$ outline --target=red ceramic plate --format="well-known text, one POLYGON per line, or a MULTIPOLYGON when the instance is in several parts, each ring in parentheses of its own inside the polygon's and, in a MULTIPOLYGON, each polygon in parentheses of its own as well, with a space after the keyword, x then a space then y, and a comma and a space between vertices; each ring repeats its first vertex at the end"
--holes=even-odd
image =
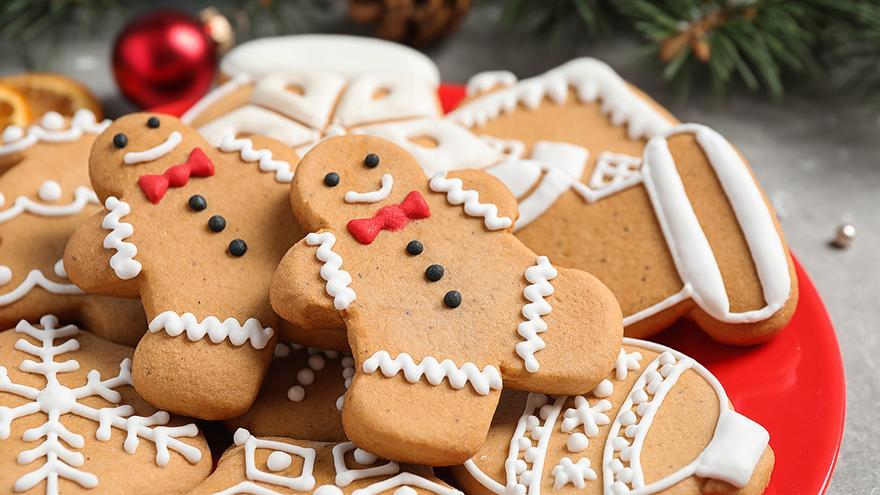
MULTIPOLYGON (((845 379, 840 353, 833 327, 818 293, 805 272, 796 261, 800 293, 798 307, 789 325, 771 342, 755 347, 731 347, 714 342, 692 324, 683 321, 653 339, 670 346, 700 361, 721 381, 736 409, 766 427, 770 434, 770 443, 776 455, 775 469, 765 495, 790 494, 821 494, 825 492, 834 468, 844 428, 845 402, 845 379)), ((444 111, 448 112, 464 98, 466 90, 460 85, 443 85, 439 90, 444 111)))

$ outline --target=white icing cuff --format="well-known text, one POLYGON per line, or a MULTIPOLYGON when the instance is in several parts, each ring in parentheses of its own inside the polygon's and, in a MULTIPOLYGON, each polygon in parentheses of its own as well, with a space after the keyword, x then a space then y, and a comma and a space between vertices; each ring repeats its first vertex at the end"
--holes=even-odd
POLYGON ((200 322, 193 313, 188 312, 180 315, 173 311, 166 311, 153 318, 149 325, 149 330, 153 333, 164 331, 170 336, 175 337, 185 332, 188 339, 195 342, 203 339, 207 336, 213 343, 218 344, 227 340, 235 346, 240 346, 249 341, 251 346, 255 349, 260 350, 266 346, 274 334, 274 330, 270 327, 263 327, 256 318, 248 318, 243 325, 237 320, 231 317, 222 321, 214 316, 208 316, 200 322))
POLYGON ((273 152, 267 148, 255 151, 252 140, 243 138, 237 140, 233 134, 229 134, 222 139, 219 148, 224 152, 239 152, 240 158, 246 162, 259 162, 259 170, 263 172, 270 172, 274 173, 276 181, 280 183, 290 183, 294 176, 289 162, 280 160, 273 159, 273 152))
POLYGON ((127 280, 137 277, 143 266, 133 258, 137 255, 137 248, 135 244, 124 239, 129 238, 134 232, 133 226, 129 223, 122 221, 122 218, 130 214, 131 209, 129 204, 112 196, 105 201, 105 207, 108 211, 102 222, 102 228, 110 230, 103 242, 103 248, 117 251, 110 259, 110 265, 117 277, 123 280, 127 280))
POLYGON ((722 413, 718 420, 714 435, 708 446, 699 456, 695 474, 700 477, 720 480, 740 488, 746 486, 750 480, 755 469, 769 442, 769 434, 766 429, 752 420, 732 410, 728 410, 722 413))
POLYGON ((437 172, 429 182, 429 186, 432 191, 446 193, 447 201, 453 205, 464 205, 464 212, 470 216, 483 218, 485 227, 490 230, 496 230, 505 229, 511 226, 513 222, 510 217, 498 217, 498 207, 492 203, 479 203, 479 193, 474 190, 464 190, 462 180, 458 178, 446 179, 446 172, 437 172))
POLYGON ((347 309, 356 299, 356 292, 348 286, 352 283, 352 276, 346 271, 341 269, 343 261, 340 255, 332 250, 336 240, 335 235, 330 232, 310 233, 305 238, 306 243, 311 246, 319 245, 315 256, 324 263, 320 270, 320 275, 326 282, 326 290, 329 295, 334 298, 334 307, 338 310, 347 309))
POLYGON ((476 364, 467 361, 460 368, 451 360, 445 359, 439 362, 433 356, 427 356, 417 364, 408 353, 402 353, 393 359, 388 352, 383 350, 377 352, 365 361, 362 368, 364 373, 373 374, 378 370, 386 377, 394 377, 402 371, 406 380, 411 383, 417 383, 423 375, 431 385, 439 385, 445 378, 453 389, 459 390, 470 384, 479 395, 488 395, 491 390, 502 390, 502 380, 500 372, 493 366, 487 365, 481 371, 476 364))
POLYGON ((558 276, 558 272, 550 263, 546 256, 538 256, 535 265, 525 270, 525 278, 530 284, 523 289, 523 296, 530 302, 522 307, 522 314, 527 320, 518 325, 517 332, 525 340, 516 345, 516 353, 523 359, 526 370, 531 373, 538 372, 539 364, 535 357, 535 353, 545 348, 546 344, 538 334, 546 331, 548 326, 541 316, 549 314, 553 309, 544 298, 553 294, 555 290, 549 281, 558 276))

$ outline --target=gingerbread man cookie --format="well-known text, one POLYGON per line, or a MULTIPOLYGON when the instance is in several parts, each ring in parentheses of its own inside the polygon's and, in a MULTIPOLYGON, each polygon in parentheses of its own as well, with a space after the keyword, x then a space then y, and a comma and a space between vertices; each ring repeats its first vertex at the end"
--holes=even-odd
POLYGON ((207 494, 226 495, 249 493, 264 495, 285 494, 342 495, 464 495, 435 477, 428 467, 403 465, 382 459, 357 447, 351 442, 333 443, 296 440, 283 437, 259 437, 244 429, 238 429, 234 436, 235 444, 223 454, 214 473, 190 493, 197 495, 207 494))
POLYGON ((0 474, 0 490, 4 493, 52 494, 65 493, 134 493, 153 494, 184 493, 206 478, 211 470, 211 458, 207 443, 197 427, 150 406, 132 389, 131 348, 110 343, 70 325, 60 325, 56 316, 46 315, 36 324, 23 320, 12 330, 0 332, 0 474))
POLYGON ((278 321, 269 304, 268 295, 272 272, 288 247, 303 235, 291 215, 287 197, 296 157, 290 149, 269 139, 224 139, 218 149, 209 145, 199 134, 173 117, 134 113, 117 120, 95 140, 90 160, 92 182, 105 210, 82 224, 68 243, 64 261, 71 279, 86 291, 140 297, 146 311, 150 331, 138 344, 133 363, 133 380, 140 394, 157 407, 204 419, 226 419, 245 413, 255 398, 273 353, 278 321))
POLYGON ((752 420, 734 411, 722 386, 708 370, 692 359, 670 348, 650 342, 627 338, 611 372, 592 392, 572 397, 549 397, 543 394, 504 393, 487 441, 474 458, 452 471, 468 494, 602 494, 611 495, 637 493, 645 495, 663 493, 692 494, 713 493, 762 494, 769 480, 775 462, 767 431, 752 420))
POLYGON ((50 311, 67 321, 76 321, 109 340, 130 345, 135 344, 146 330, 146 322, 140 302, 107 297, 88 295, 68 280, 62 258, 65 244, 77 225, 100 209, 97 197, 90 187, 88 172, 89 150, 96 135, 109 125, 109 121, 97 122, 91 112, 81 109, 70 121, 53 112, 47 113, 40 121, 26 129, 10 126, 3 130, 3 140, 0 146, 0 161, 7 160, 12 167, 0 177, 0 328, 9 328, 22 319, 34 320, 50 311))
POLYGON ((316 146, 301 162, 292 186, 291 199, 295 216, 310 233, 284 256, 272 285, 271 303, 280 315, 319 334, 340 314, 345 324, 355 363, 355 377, 345 397, 342 423, 351 441, 383 457, 422 464, 441 465, 461 462, 474 453, 484 439, 504 381, 509 387, 558 394, 582 393, 595 387, 613 362, 622 336, 621 313, 611 293, 589 273, 555 267, 545 256, 537 256, 510 234, 516 215, 514 199, 499 181, 480 171, 462 171, 457 178, 441 173, 429 180, 413 157, 389 141, 369 136, 349 136, 330 139, 316 146))
POLYGON ((514 83, 508 72, 477 75, 470 85, 471 98, 441 121, 378 124, 360 131, 392 139, 412 153, 429 173, 451 164, 483 168, 503 181, 518 199, 519 217, 514 227, 517 237, 534 250, 548 255, 558 264, 588 270, 608 285, 621 304, 627 335, 638 337, 654 334, 683 317, 691 318, 717 341, 747 345, 769 340, 790 320, 797 303, 797 282, 791 257, 772 209, 742 155, 718 133, 702 125, 681 124, 654 101, 624 81, 605 64, 594 59, 577 59, 542 75, 514 83), (474 139, 467 129, 484 139, 474 139))

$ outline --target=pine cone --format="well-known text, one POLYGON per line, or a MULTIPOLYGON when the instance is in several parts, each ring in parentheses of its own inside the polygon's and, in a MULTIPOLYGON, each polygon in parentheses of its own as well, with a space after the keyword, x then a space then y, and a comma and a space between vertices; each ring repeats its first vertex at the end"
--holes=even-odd
POLYGON ((415 45, 423 45, 444 37, 456 29, 469 10, 471 0, 349 0, 349 15, 356 23, 374 25, 374 35, 382 38, 409 43, 415 45))

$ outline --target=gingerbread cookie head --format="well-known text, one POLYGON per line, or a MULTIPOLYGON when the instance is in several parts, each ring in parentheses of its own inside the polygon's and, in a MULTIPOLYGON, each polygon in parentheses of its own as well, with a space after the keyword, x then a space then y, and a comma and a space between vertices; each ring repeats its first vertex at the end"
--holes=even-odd
POLYGON ((90 187, 88 175, 89 150, 96 135, 109 125, 109 121, 97 122, 90 112, 82 110, 69 120, 54 112, 48 113, 37 123, 26 129, 11 126, 4 129, 0 158, 14 159, 14 166, 0 177, 0 327, 12 326, 21 319, 36 319, 50 310, 69 321, 78 321, 103 336, 118 342, 135 343, 147 328, 139 302, 88 296, 68 279, 62 259, 65 244, 79 223, 100 209, 99 200, 90 187))
POLYGON ((355 377, 344 402, 343 421, 349 439, 383 456, 435 465, 459 462, 481 443, 503 382, 514 388, 562 393, 590 390, 602 377, 616 354, 622 331, 619 308, 608 290, 587 273, 554 267, 546 257, 535 255, 511 234, 515 213, 514 199, 498 181, 478 171, 463 171, 458 178, 440 174, 429 180, 411 155, 388 141, 366 135, 330 139, 314 148, 301 163, 290 194, 294 212, 305 229, 314 231, 290 251, 279 266, 272 290, 272 305, 282 316, 293 317, 302 311, 342 313, 355 363, 355 377), (387 428, 393 417, 408 418, 392 433, 387 428), (589 360, 572 359, 579 354, 592 356, 589 360))
POLYGON ((0 473, 0 489, 5 493, 158 493, 185 492, 206 478, 211 469, 210 451, 198 427, 150 406, 132 389, 131 348, 109 343, 72 325, 61 324, 53 315, 45 315, 37 322, 20 321, 14 328, 0 332, 0 473))
POLYGON ((768 444, 769 434, 763 427, 734 410, 721 384, 705 367, 682 353, 655 343, 627 338, 608 377, 589 393, 571 397, 549 397, 543 394, 505 393, 496 414, 487 441, 474 458, 453 469, 454 475, 469 494, 511 494, 640 493, 644 494, 671 493, 699 494, 714 493, 760 494, 768 484, 774 463, 774 454, 768 444))
POLYGON ((134 379, 145 398, 167 409, 204 418, 230 418, 244 413, 255 398, 272 353, 278 323, 267 298, 272 272, 286 249, 302 236, 291 216, 287 197, 296 157, 291 150, 267 138, 237 139, 231 136, 215 148, 173 116, 134 113, 115 122, 97 139, 92 149, 89 171, 105 210, 81 226, 68 244, 64 263, 72 279, 85 290, 113 294, 134 294, 142 299, 151 332, 139 345, 134 360, 134 379), (213 364, 191 358, 196 354, 213 364))

